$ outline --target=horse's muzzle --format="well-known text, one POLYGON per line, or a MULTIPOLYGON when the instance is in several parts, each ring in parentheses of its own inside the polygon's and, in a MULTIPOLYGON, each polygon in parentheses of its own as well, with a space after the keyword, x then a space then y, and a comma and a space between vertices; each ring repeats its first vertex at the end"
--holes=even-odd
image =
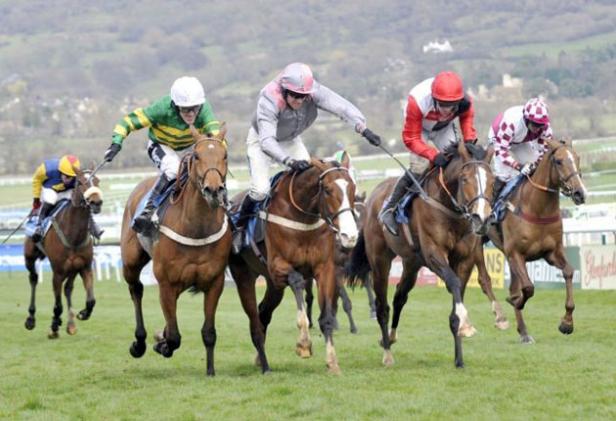
POLYGON ((89 205, 89 207, 92 213, 94 214, 98 214, 101 212, 102 206, 102 202, 90 202, 89 205))
POLYGON ((487 223, 490 218, 483 220, 480 215, 476 214, 472 214, 470 218, 472 230, 473 230, 474 234, 482 236, 486 234, 488 229, 488 223, 487 223))
POLYGON ((586 196, 585 198, 585 192, 581 189, 577 189, 575 190, 574 190, 571 196, 572 199, 575 205, 580 205, 585 203, 586 196))
POLYGON ((223 186, 213 189, 208 186, 204 186, 201 192, 202 196, 206 201, 211 208, 215 209, 224 204, 227 194, 226 188, 223 186))
POLYGON ((357 235, 349 235, 345 233, 339 233, 338 235, 340 243, 341 246, 346 249, 350 249, 354 247, 356 244, 358 237, 357 235))

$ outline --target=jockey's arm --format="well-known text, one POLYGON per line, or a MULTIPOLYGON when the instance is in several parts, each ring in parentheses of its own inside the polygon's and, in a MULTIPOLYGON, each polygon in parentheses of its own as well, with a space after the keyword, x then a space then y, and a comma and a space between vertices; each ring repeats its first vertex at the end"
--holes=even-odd
POLYGON ((146 111, 152 107, 148 107, 147 109, 142 108, 138 108, 123 117, 114 127, 112 138, 112 143, 121 145, 124 139, 132 132, 139 129, 152 126, 151 116, 146 111))
POLYGON ((504 164, 515 169, 520 170, 521 164, 515 160, 510 153, 511 141, 514 137, 515 133, 513 125, 507 124, 500 127, 497 133, 496 133, 494 142, 496 159, 498 159, 504 164))
POLYGON ((263 152, 278 162, 283 163, 287 155, 278 143, 276 135, 277 135, 278 115, 279 112, 275 104, 267 98, 263 96, 258 100, 256 118, 260 145, 263 152))
POLYGON ((477 139, 477 134, 476 130, 474 126, 474 114, 475 116, 473 101, 469 98, 470 105, 468 109, 459 115, 459 120, 463 138, 465 142, 471 142, 477 139))
POLYGON ((315 83, 316 87, 315 91, 312 95, 313 100, 318 108, 337 116, 344 121, 352 125, 357 133, 362 133, 366 127, 366 121, 365 117, 358 108, 349 101, 324 85, 315 83))
POLYGON ((422 136, 422 124, 423 116, 415 100, 412 96, 409 96, 405 116, 406 114, 402 135, 403 141, 406 147, 412 152, 433 162, 439 151, 433 147, 429 146, 422 136))
POLYGON ((43 183, 47 178, 45 165, 43 162, 36 170, 33 176, 32 183, 32 193, 34 199, 40 199, 43 183))

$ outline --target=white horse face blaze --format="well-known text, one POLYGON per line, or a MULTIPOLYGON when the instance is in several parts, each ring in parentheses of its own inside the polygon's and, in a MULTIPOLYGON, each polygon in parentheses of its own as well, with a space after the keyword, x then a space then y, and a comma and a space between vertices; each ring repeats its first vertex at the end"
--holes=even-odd
POLYGON ((584 192, 584 197, 588 197, 588 191, 583 182, 580 175, 576 164, 576 160, 575 160, 573 155, 568 149, 567 151, 568 159, 571 160, 574 171, 579 174, 575 175, 578 177, 580 184, 583 188, 584 192))
MULTIPOLYGON (((352 211, 344 211, 338 215, 338 222, 339 234, 338 232, 339 239, 343 247, 350 248, 354 246, 358 237, 358 230, 355 218, 354 219, 352 211)), ((348 181, 341 179, 336 179, 335 183, 341 191, 343 198, 340 207, 336 212, 346 209, 351 209, 351 204, 347 193, 348 181)))
POLYGON ((478 192, 481 197, 477 201, 477 215, 479 215, 482 221, 486 221, 489 216, 490 212, 489 208, 489 204, 484 196, 487 183, 487 176, 485 168, 479 166, 475 175, 477 183, 478 188, 478 192))

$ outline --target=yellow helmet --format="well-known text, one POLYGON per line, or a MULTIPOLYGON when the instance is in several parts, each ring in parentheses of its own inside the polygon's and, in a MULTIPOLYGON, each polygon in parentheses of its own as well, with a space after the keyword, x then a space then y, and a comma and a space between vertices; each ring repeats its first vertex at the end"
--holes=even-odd
POLYGON ((71 177, 77 176, 76 175, 74 168, 80 169, 80 164, 79 160, 76 156, 72 155, 66 155, 61 158, 59 162, 58 169, 61 173, 71 177))

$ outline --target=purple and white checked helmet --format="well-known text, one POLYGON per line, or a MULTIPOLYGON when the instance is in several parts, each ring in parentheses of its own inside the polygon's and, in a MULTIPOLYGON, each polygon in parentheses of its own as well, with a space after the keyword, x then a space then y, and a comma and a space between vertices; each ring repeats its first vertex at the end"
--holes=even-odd
POLYGON ((525 119, 535 123, 539 125, 544 125, 549 123, 549 119, 548 110, 547 106, 543 100, 539 98, 530 98, 524 106, 523 111, 523 115, 525 119))

